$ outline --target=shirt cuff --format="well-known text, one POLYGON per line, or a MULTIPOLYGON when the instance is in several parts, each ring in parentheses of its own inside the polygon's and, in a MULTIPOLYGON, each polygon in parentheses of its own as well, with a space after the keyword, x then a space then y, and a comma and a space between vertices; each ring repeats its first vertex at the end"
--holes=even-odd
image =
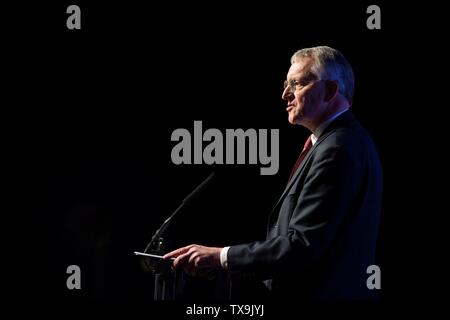
POLYGON ((230 246, 222 248, 222 249, 220 253, 220 263, 222 267, 222 268, 226 270, 228 268, 227 255, 228 251, 230 247, 228 247, 230 246))

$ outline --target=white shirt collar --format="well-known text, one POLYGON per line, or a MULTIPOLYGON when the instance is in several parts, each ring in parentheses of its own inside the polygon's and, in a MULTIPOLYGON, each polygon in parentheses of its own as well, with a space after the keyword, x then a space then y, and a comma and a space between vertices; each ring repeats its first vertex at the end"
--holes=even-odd
POLYGON ((321 135, 331 122, 334 120, 340 115, 349 109, 350 108, 347 108, 343 110, 336 113, 326 120, 319 125, 314 131, 311 135, 311 140, 313 146, 317 141, 321 135))

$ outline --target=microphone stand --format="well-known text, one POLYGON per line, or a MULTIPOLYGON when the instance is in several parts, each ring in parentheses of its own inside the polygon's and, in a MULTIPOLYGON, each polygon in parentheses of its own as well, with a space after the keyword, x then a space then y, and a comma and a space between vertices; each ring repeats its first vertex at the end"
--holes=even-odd
MULTIPOLYGON (((154 291, 153 298, 155 301, 160 300, 177 300, 181 290, 178 284, 182 283, 182 273, 178 270, 171 270, 171 262, 160 259, 156 259, 144 258, 144 261, 147 267, 154 274, 154 291)), ((164 222, 152 237, 143 252, 147 253, 150 249, 150 253, 158 255, 164 255, 166 247, 165 241, 161 236, 170 224, 174 216, 184 207, 184 202, 178 206, 178 207, 164 222)))
MULTIPOLYGON (((183 279, 183 274, 180 269, 174 271, 171 268, 172 261, 168 261, 161 259, 156 259, 144 258, 145 265, 154 274, 154 300, 178 300, 181 294, 181 286, 183 279), (148 260, 150 260, 150 265, 148 264, 148 260)), ((158 230, 154 234, 144 250, 143 253, 147 253, 150 249, 150 253, 157 255, 164 255, 166 244, 162 236, 174 218, 184 207, 189 205, 199 194, 203 192, 206 188, 215 178, 215 174, 213 171, 195 190, 188 195, 170 216, 166 219, 158 230)))
MULTIPOLYGON (((152 272, 154 279, 154 285, 153 300, 157 301, 160 300, 178 300, 181 294, 181 286, 183 279, 183 275, 180 269, 174 270, 171 267, 173 261, 168 261, 158 258, 151 258, 145 257, 144 261, 148 269, 152 272)), ((161 237, 151 247, 150 253, 163 256, 165 250, 165 240, 161 237)), ((146 253, 150 246, 143 252, 146 253)))

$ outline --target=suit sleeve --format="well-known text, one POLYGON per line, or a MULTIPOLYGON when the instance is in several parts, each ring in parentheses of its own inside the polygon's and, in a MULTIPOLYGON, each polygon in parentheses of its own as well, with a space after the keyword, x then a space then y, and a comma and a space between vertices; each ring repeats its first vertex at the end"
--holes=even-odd
POLYGON ((312 267, 326 252, 349 213, 357 198, 358 191, 361 187, 364 175, 364 160, 360 153, 345 145, 334 144, 323 150, 318 151, 305 179, 304 185, 297 195, 298 199, 289 222, 288 233, 268 240, 233 246, 228 250, 228 269, 232 272, 244 272, 253 274, 262 279, 267 279, 281 273, 296 271, 312 267))

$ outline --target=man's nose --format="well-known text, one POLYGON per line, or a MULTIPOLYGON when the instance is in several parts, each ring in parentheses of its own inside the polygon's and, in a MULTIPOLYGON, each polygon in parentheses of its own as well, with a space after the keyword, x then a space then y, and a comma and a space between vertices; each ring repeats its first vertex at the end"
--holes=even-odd
POLYGON ((293 99, 293 95, 292 91, 291 91, 289 86, 287 86, 284 90, 282 94, 282 98, 283 100, 287 100, 288 101, 293 99))

